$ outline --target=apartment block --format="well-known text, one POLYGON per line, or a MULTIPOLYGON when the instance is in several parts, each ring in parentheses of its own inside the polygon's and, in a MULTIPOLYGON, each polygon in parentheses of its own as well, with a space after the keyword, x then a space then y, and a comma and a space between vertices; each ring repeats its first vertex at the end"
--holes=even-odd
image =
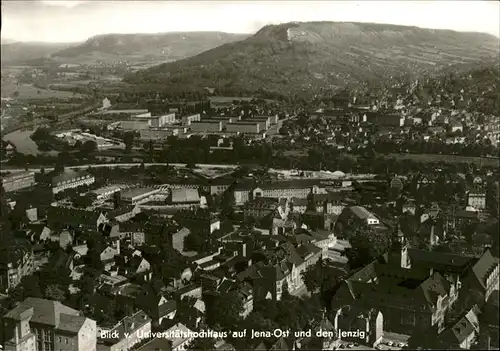
POLYGON ((2 185, 4 188, 5 192, 11 192, 31 187, 31 186, 35 185, 35 176, 34 172, 21 172, 9 175, 2 178, 2 185))

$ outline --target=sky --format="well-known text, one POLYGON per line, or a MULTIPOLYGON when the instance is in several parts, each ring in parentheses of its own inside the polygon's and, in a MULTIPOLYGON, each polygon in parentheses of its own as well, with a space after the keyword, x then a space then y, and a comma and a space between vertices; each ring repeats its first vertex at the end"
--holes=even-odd
POLYGON ((14 0, 2 1, 2 38, 19 41, 74 42, 83 41, 94 35, 112 33, 156 33, 176 31, 219 31, 237 33, 254 33, 265 25, 297 21, 344 21, 381 23, 416 26, 426 28, 489 33, 500 36, 500 1, 439 1, 435 0, 415 1, 285 1, 265 1, 261 0, 247 1, 143 1, 57 0, 53 1, 39 0, 24 1, 14 0))

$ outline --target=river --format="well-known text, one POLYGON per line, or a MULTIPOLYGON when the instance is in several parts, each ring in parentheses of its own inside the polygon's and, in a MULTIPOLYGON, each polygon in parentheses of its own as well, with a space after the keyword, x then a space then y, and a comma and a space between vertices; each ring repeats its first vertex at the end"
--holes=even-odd
POLYGON ((22 153, 28 155, 37 155, 42 153, 38 148, 37 144, 29 137, 34 133, 35 129, 29 130, 17 130, 13 132, 6 134, 3 138, 3 140, 8 141, 13 144, 16 148, 17 152, 22 153))

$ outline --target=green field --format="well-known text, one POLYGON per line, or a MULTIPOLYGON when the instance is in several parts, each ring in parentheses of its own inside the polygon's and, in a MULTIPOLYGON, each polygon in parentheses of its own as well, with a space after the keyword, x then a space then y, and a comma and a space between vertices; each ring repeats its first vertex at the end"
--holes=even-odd
POLYGON ((79 94, 74 94, 71 92, 42 89, 37 88, 32 85, 28 84, 21 84, 18 86, 14 83, 2 82, 1 89, 1 98, 7 98, 9 97, 18 100, 46 99, 57 99, 76 98, 80 98, 83 96, 79 94), (16 91, 20 94, 18 96, 14 96, 16 91))

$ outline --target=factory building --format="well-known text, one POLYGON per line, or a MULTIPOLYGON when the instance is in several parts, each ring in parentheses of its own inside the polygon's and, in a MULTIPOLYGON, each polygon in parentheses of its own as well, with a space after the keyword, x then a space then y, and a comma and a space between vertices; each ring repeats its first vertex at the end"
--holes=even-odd
POLYGON ((222 131, 222 121, 213 120, 209 120, 208 119, 204 120, 198 121, 191 123, 191 131, 195 133, 218 133, 222 131))
POLYGON ((154 195, 161 191, 160 189, 148 188, 135 188, 121 193, 121 201, 128 205, 134 205, 146 202, 154 195))
POLYGON ((231 133, 246 134, 258 134, 260 131, 260 124, 257 122, 238 121, 237 123, 228 123, 226 126, 226 131, 231 133))
POLYGON ((271 124, 270 119, 269 117, 253 117, 244 121, 248 121, 255 122, 259 123, 259 127, 260 131, 266 131, 270 128, 271 124))

